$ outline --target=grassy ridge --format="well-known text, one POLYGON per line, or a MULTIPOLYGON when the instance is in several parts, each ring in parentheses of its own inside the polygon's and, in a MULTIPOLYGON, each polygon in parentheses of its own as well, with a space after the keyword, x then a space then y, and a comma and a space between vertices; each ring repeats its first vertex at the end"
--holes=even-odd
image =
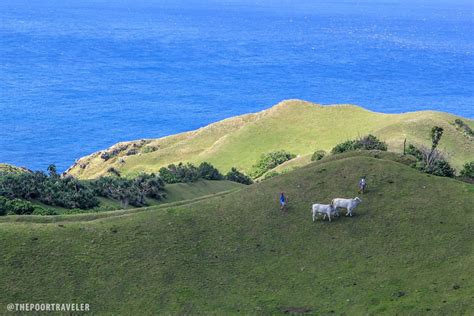
POLYGON ((176 314, 205 313, 278 313, 287 308, 305 307, 318 314, 424 314, 429 310, 438 314, 471 314, 473 310, 473 263, 474 186, 454 180, 422 174, 393 160, 389 155, 377 158, 352 154, 321 161, 235 192, 180 206, 150 208, 146 211, 85 222, 78 215, 76 223, 0 223, 0 245, 2 249, 0 271, 2 297, 0 303, 21 301, 51 301, 90 302, 93 312, 131 314, 171 313, 176 314), (353 218, 342 217, 333 222, 311 222, 310 205, 315 202, 329 202, 334 196, 354 196, 360 175, 367 175, 369 189, 353 218), (286 191, 290 201, 288 214, 280 214, 277 199, 280 190, 286 191))
MULTIPOLYGON (((457 117, 446 113, 427 111, 398 114, 386 114, 371 112, 359 107, 350 105, 324 106, 297 100, 289 100, 281 103, 268 110, 258 113, 241 116, 225 120, 195 131, 171 136, 156 140, 147 140, 142 147, 142 142, 120 143, 107 151, 133 145, 141 146, 137 154, 127 155, 125 150, 121 151, 114 157, 106 161, 100 157, 100 152, 81 159, 69 170, 70 174, 83 178, 92 178, 104 174, 112 166, 126 175, 133 175, 143 171, 150 172, 157 171, 161 166, 182 161, 197 162, 208 161, 224 172, 235 166, 247 172, 263 152, 284 149, 301 156, 309 155, 316 150, 329 150, 338 143, 370 133, 388 142, 389 150, 401 152, 405 137, 411 143, 418 145, 430 145, 429 132, 434 124, 443 127, 445 131, 440 147, 448 156, 453 165, 457 168, 474 156, 474 141, 464 135, 452 124, 457 117), (155 149, 149 153, 144 147, 155 149)), ((463 119, 468 124, 474 128, 474 121, 463 119)))

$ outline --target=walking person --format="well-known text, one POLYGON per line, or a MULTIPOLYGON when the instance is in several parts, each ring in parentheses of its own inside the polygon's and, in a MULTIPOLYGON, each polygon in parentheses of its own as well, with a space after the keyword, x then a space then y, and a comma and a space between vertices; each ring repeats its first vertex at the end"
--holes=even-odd
POLYGON ((360 179, 359 184, 359 192, 360 194, 364 194, 366 189, 367 184, 365 176, 364 176, 360 179))
POLYGON ((280 207, 281 211, 286 211, 287 209, 287 204, 288 200, 286 196, 285 197, 284 192, 281 192, 279 200, 280 204, 280 207))

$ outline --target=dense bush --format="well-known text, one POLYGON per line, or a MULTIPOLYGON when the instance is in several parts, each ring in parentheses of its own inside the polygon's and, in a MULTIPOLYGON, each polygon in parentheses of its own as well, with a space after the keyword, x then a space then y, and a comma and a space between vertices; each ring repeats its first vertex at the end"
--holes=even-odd
POLYGON ((439 160, 434 163, 432 168, 430 169, 428 173, 439 176, 450 177, 454 177, 455 175, 455 169, 453 169, 447 161, 443 159, 444 160, 439 160))
POLYGON ((50 174, 46 176, 45 172, 25 173, 14 174, 10 173, 0 173, 0 195, 12 199, 24 199, 29 200, 34 199, 49 205, 67 208, 80 208, 85 209, 97 206, 99 202, 96 198, 93 191, 78 180, 71 177, 66 177, 62 178, 57 174, 54 166, 49 166, 50 174))
POLYGON ((202 162, 198 167, 198 177, 202 179, 209 180, 221 180, 223 179, 223 175, 219 172, 219 170, 209 163, 205 162, 202 162))
POLYGON ((317 150, 319 151, 314 152, 311 158, 311 161, 318 161, 325 157, 326 153, 326 152, 322 150, 317 150))
POLYGON ((260 158, 257 162, 252 168, 251 175, 254 179, 259 177, 268 171, 283 163, 296 157, 296 155, 283 150, 278 151, 262 154, 260 158))
POLYGON ((474 161, 472 161, 465 164, 464 164, 463 168, 460 173, 461 176, 464 177, 474 179, 474 161))
POLYGON ((52 211, 36 209, 27 200, 36 200, 48 205, 63 207, 69 209, 90 209, 99 205, 98 195, 120 201, 123 206, 129 205, 140 206, 146 205, 146 198, 162 199, 164 192, 164 183, 161 178, 153 174, 141 174, 133 179, 122 179, 119 174, 111 172, 112 176, 104 177, 86 182, 70 177, 59 177, 54 166, 48 168, 49 176, 42 172, 28 173, 0 173, 0 195, 14 202, 8 202, 8 210, 15 214, 31 214, 36 210, 36 214, 45 215, 52 213, 52 211))
POLYGON ((406 154, 412 155, 418 160, 422 160, 422 152, 417 148, 413 145, 411 144, 410 143, 406 152, 406 154))
POLYGON ((197 167, 190 163, 184 164, 180 162, 178 165, 172 164, 167 167, 163 167, 159 170, 159 174, 165 183, 171 184, 172 183, 183 183, 194 182, 199 179, 199 172, 197 167))
POLYGON ((127 179, 115 177, 102 177, 96 180, 91 181, 90 185, 94 190, 95 194, 104 197, 117 200, 121 202, 123 207, 130 205, 139 207, 142 206, 147 205, 146 198, 162 199, 164 195, 163 191, 164 187, 164 183, 162 179, 154 174, 140 174, 139 176, 133 179, 127 179))
POLYGON ((356 150, 376 150, 387 151, 387 144, 384 142, 379 140, 376 136, 370 134, 357 140, 349 140, 339 144, 334 147, 331 151, 332 154, 337 154, 349 151, 356 150))
POLYGON ((244 184, 249 185, 253 183, 252 179, 243 173, 239 171, 235 168, 233 168, 225 175, 225 179, 231 181, 244 184))
POLYGON ((0 196, 0 216, 7 215, 27 215, 31 214, 36 215, 55 215, 57 214, 54 210, 42 208, 42 207, 32 204, 31 202, 19 199, 10 199, 0 196))

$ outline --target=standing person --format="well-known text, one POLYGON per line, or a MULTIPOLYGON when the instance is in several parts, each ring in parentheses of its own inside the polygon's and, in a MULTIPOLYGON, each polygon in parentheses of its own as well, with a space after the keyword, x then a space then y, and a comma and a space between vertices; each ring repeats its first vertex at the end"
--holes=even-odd
POLYGON ((366 181, 365 176, 364 176, 360 179, 359 184, 359 193, 364 194, 366 189, 367 184, 366 181))
POLYGON ((280 205, 281 211, 287 210, 286 209, 288 199, 287 198, 284 194, 284 192, 281 192, 279 202, 280 200, 280 205))

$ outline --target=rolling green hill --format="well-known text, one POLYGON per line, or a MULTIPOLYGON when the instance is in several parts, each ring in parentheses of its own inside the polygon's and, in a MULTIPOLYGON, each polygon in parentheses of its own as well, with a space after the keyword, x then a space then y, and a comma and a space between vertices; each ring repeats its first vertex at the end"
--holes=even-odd
MULTIPOLYGON (((328 151, 338 143, 370 133, 387 142, 391 151, 401 151, 404 139, 416 145, 430 145, 429 132, 434 125, 442 126, 445 131, 439 147, 448 157, 452 164, 457 168, 474 157, 474 139, 456 128, 453 122, 458 117, 446 113, 427 111, 398 114, 375 113, 353 105, 345 105, 323 106, 299 100, 289 100, 281 103, 265 111, 236 117, 224 120, 194 131, 170 136, 163 138, 120 143, 108 149, 80 159, 68 170, 69 174, 82 178, 94 178, 104 174, 111 166, 129 176, 142 172, 156 172, 160 167, 173 163, 189 161, 195 163, 207 161, 213 164, 224 173, 234 166, 247 173, 262 153, 277 150, 284 149, 301 156, 309 155, 316 150, 324 150, 328 151)), ((474 120, 462 119, 469 125, 474 128, 474 120)))
POLYGON ((0 308, 11 302, 76 302, 89 303, 93 313, 124 314, 273 314, 306 310, 319 315, 437 314, 441 315, 472 314, 474 303, 474 253, 472 228, 474 224, 474 185, 420 173, 406 165, 399 155, 387 153, 382 155, 349 153, 331 157, 234 192, 192 202, 125 211, 53 217, 8 216, 0 220, 1 265, 0 270, 0 308), (362 174, 368 178, 368 191, 353 218, 341 217, 332 222, 311 222, 310 208, 313 202, 328 202, 334 197, 355 197, 357 181, 362 174), (289 198, 289 213, 280 213, 277 197, 280 191, 285 191, 289 198))

